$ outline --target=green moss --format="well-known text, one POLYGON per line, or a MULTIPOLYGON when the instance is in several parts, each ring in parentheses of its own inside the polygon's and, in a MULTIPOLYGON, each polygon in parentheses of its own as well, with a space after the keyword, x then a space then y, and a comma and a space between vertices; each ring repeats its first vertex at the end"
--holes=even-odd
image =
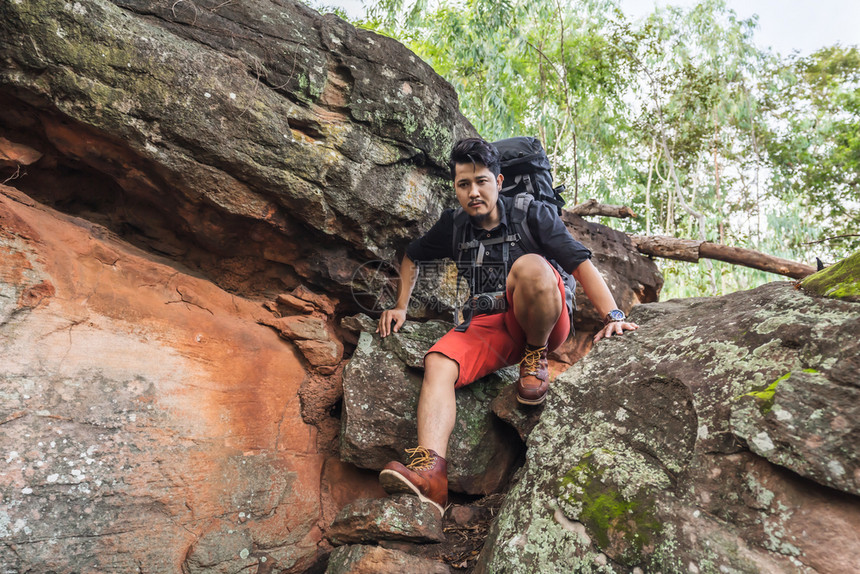
MULTIPOLYGON (((735 400, 745 396, 753 397, 757 401, 759 409, 762 415, 765 415, 773 409, 775 393, 778 385, 791 376, 791 372, 789 372, 774 381, 764 389, 745 393, 735 398, 735 400)), ((818 372, 813 369, 807 369, 803 372, 818 372)))
POLYGON ((856 252, 848 258, 807 277, 800 283, 800 287, 809 292, 828 297, 860 302, 860 252, 856 252))
POLYGON ((638 493, 636 497, 626 498, 619 489, 605 480, 605 469, 598 466, 592 451, 585 454, 577 465, 560 479, 557 486, 557 495, 572 505, 582 507, 577 519, 584 524, 597 545, 602 549, 613 548, 614 557, 628 564, 642 563, 643 551, 662 530, 662 525, 655 516, 655 506, 652 498, 645 493, 638 493))

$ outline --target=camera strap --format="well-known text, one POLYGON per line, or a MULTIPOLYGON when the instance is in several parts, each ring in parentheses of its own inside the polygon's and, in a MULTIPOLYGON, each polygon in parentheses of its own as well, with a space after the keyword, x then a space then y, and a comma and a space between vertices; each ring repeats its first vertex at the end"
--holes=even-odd
MULTIPOLYGON (((502 244, 502 259, 504 267, 504 276, 506 278, 509 270, 510 248, 520 240, 519 234, 513 234, 482 241, 476 239, 460 243, 459 248, 458 260, 463 251, 471 249, 476 250, 473 260, 473 266, 470 279, 471 286, 470 299, 478 294, 478 280, 479 272, 483 265, 485 255, 489 253, 487 246, 492 245, 502 244)), ((473 315, 470 313, 467 317, 464 312, 464 319, 461 323, 456 309, 454 315, 455 331, 462 332, 466 331, 471 321, 473 315)), ((459 301, 459 279, 455 291, 455 300, 459 301)))

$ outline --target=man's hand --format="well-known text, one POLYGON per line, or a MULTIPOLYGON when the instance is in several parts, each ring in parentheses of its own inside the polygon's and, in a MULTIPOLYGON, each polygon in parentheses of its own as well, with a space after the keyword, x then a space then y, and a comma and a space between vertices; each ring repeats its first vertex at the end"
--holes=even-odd
POLYGON ((380 334, 383 338, 393 332, 397 333, 406 320, 406 310, 396 308, 383 311, 376 332, 380 334))
POLYGON ((621 321, 617 321, 615 322, 611 322, 605 325, 594 337, 594 343, 596 343, 603 338, 608 338, 615 334, 620 335, 626 330, 638 330, 638 325, 634 323, 621 321))

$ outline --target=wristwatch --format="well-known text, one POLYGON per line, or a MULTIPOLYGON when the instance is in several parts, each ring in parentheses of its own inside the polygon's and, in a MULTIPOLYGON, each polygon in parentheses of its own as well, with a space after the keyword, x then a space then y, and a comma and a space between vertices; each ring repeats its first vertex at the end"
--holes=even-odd
POLYGON ((608 324, 612 322, 618 322, 623 321, 627 318, 624 312, 618 309, 614 309, 607 314, 604 319, 604 325, 608 324))

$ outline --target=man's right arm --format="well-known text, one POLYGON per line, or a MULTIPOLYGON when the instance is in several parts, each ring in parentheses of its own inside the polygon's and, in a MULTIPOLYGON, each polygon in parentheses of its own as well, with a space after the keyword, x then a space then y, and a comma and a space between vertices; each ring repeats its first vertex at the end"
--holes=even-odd
POLYGON ((410 259, 408 255, 404 255, 400 268, 398 289, 396 302, 394 308, 383 311, 376 332, 380 334, 383 338, 394 332, 398 332, 401 326, 405 323, 408 305, 413 290, 417 279, 417 265, 410 259))

